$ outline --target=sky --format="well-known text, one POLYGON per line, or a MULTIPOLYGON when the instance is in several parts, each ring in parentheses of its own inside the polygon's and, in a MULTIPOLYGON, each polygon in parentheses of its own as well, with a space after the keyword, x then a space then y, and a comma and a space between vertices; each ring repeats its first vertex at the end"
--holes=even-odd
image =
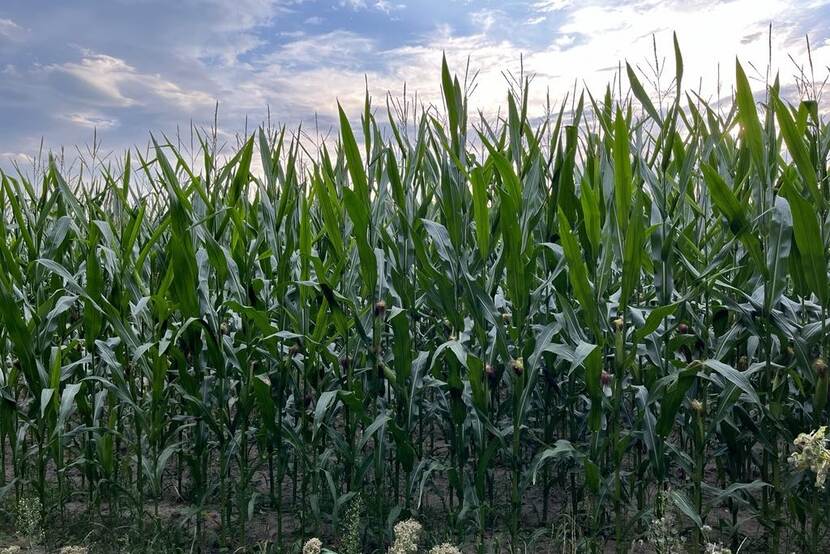
POLYGON ((388 92, 400 97, 404 86, 422 102, 440 104, 440 62, 444 52, 453 71, 463 75, 467 63, 477 75, 471 106, 489 113, 505 103, 508 85, 505 73, 532 75, 530 113, 542 113, 547 96, 556 104, 577 84, 601 93, 627 59, 642 72, 643 80, 652 75, 655 61, 666 68, 660 82, 666 87, 674 74, 672 33, 676 31, 684 57, 684 85, 711 99, 730 94, 736 55, 744 64, 755 88, 762 89, 770 55, 783 83, 791 85, 798 66, 807 68, 807 36, 811 44, 815 79, 822 82, 830 64, 830 0, 578 0, 71 0, 0 0, 0 169, 15 161, 26 163, 42 148, 71 153, 90 147, 95 136, 101 152, 120 155, 133 145, 146 146, 151 133, 170 136, 213 123, 217 101, 220 130, 227 140, 263 122, 270 111, 271 121, 323 130, 334 128, 338 100, 356 122, 367 86, 379 108, 388 92))

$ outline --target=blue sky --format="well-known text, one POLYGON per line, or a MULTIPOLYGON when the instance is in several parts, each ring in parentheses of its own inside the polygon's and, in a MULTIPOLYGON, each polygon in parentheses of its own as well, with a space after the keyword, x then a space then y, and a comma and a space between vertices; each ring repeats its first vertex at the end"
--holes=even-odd
POLYGON ((439 101, 439 61, 444 51, 455 71, 462 72, 467 58, 479 74, 473 104, 488 112, 503 102, 507 86, 503 71, 518 71, 522 59, 526 73, 534 74, 532 109, 541 113, 545 94, 560 100, 576 81, 597 89, 614 78, 619 62, 627 59, 647 71, 653 61, 652 34, 657 42, 659 64, 666 64, 665 86, 673 73, 671 31, 677 31, 686 61, 686 84, 713 98, 720 63, 723 94, 728 94, 735 56, 755 65, 761 78, 768 59, 768 25, 772 22, 773 63, 785 83, 792 83, 796 62, 806 64, 806 34, 811 40, 816 78, 824 79, 830 59, 830 0, 631 0, 612 3, 604 0, 506 0, 501 2, 464 0, 1 0, 0 11, 0 168, 12 160, 26 161, 44 140, 46 148, 73 152, 76 145, 89 145, 95 131, 104 151, 122 152, 132 144, 145 145, 151 131, 173 135, 193 122, 203 126, 211 121, 218 100, 220 125, 229 141, 234 133, 262 122, 269 107, 273 120, 293 125, 303 122, 331 127, 337 99, 353 115, 358 114, 366 81, 378 105, 387 90, 399 95, 404 83, 426 103, 439 101))

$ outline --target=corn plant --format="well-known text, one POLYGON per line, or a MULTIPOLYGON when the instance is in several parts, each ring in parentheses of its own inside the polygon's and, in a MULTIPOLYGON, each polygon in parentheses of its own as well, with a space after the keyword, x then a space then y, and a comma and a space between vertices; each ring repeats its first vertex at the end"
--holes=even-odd
POLYGON ((587 90, 532 118, 528 79, 521 76, 510 87, 500 117, 470 116, 471 76, 456 78, 444 60, 441 70, 442 107, 389 98, 379 110, 367 95, 359 120, 340 108, 338 136, 311 146, 303 133, 263 126, 231 148, 218 146, 215 132, 195 130, 192 152, 163 138, 85 171, 67 171, 53 158, 43 172, 1 174, 0 276, 0 494, 17 499, 37 498, 44 520, 63 522, 71 499, 80 499, 92 520, 105 526, 127 520, 139 542, 164 533, 170 506, 184 506, 181 526, 193 551, 259 547, 281 553, 318 535, 350 552, 383 550, 391 546, 395 522, 417 516, 427 536, 488 551, 497 543, 515 552, 546 537, 566 537, 569 550, 627 552, 642 541, 662 549, 655 532, 672 520, 672 538, 701 553, 709 542, 766 552, 827 551, 827 515, 823 430, 807 449, 805 437, 828 423, 828 157, 830 134, 813 88, 801 86, 801 97, 787 96, 777 82, 754 92, 741 65, 736 64, 734 96, 714 104, 683 88, 683 59, 675 39, 673 77, 668 87, 626 65, 629 90, 609 85, 600 97, 587 90), (257 536, 264 520, 273 536, 257 536))

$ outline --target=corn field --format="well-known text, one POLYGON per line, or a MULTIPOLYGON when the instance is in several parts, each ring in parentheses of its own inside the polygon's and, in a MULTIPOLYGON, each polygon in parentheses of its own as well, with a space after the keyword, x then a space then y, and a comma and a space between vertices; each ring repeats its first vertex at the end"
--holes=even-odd
POLYGON ((755 95, 739 63, 732 96, 713 104, 682 87, 683 61, 675 41, 675 76, 657 91, 631 67, 624 68, 630 90, 611 85, 599 96, 576 94, 538 118, 528 117, 528 79, 517 79, 497 117, 469 113, 469 81, 441 66, 443 107, 389 101, 340 117, 335 137, 311 147, 301 134, 265 125, 242 139, 231 155, 221 153, 209 131, 196 133, 196 157, 160 137, 93 172, 65 173, 54 158, 39 176, 2 173, 0 243, 0 469, 1 521, 14 521, 14 503, 35 501, 46 532, 81 517, 109 534, 130 536, 124 551, 293 552, 311 536, 341 553, 386 552, 396 522, 412 517, 424 522, 434 543, 449 541, 471 552, 703 552, 717 541, 734 552, 827 552, 830 504, 824 479, 830 464, 822 427, 828 423, 828 278, 830 130, 813 95, 784 95, 776 80, 755 95), (178 543, 161 539, 174 526, 178 543))

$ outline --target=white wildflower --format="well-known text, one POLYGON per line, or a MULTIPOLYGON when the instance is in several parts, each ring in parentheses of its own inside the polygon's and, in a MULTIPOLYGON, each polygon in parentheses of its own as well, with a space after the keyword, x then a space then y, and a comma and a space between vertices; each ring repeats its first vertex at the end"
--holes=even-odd
POLYGON ((417 521, 413 519, 409 519, 401 522, 395 525, 394 530, 395 540, 388 554, 413 554, 417 552, 418 548, 418 544, 422 530, 421 524, 417 521))
POLYGON ((362 547, 360 534, 362 519, 362 514, 364 506, 362 497, 359 493, 350 502, 344 518, 339 550, 340 554, 362 554, 362 547))
POLYGON ((322 541, 318 538, 310 538, 304 545, 302 551, 303 554, 320 554, 322 549, 322 541))
POLYGON ((823 489, 830 469, 830 451, 827 447, 827 427, 823 426, 812 433, 800 433, 793 443, 797 450, 790 455, 789 461, 797 470, 812 470, 816 475, 815 486, 823 489))
POLYGON ((37 542, 43 538, 42 520, 41 516, 42 506, 38 497, 31 496, 19 498, 16 507, 15 520, 16 528, 18 535, 26 537, 30 540, 37 542))
POLYGON ((718 543, 707 543, 705 547, 705 554, 733 554, 730 548, 725 547, 718 543))
POLYGON ((429 554, 461 554, 461 552, 458 548, 453 545, 449 543, 444 543, 439 545, 432 548, 429 552, 429 554))
POLYGON ((79 546, 64 546, 59 550, 59 554, 87 554, 89 550, 85 547, 79 546))
POLYGON ((684 550, 684 539, 678 532, 679 527, 676 522, 674 512, 669 508, 668 500, 670 495, 669 491, 659 492, 656 501, 656 505, 657 511, 664 513, 661 517, 653 519, 648 529, 647 536, 647 541, 655 550, 659 554, 673 554, 684 550))

